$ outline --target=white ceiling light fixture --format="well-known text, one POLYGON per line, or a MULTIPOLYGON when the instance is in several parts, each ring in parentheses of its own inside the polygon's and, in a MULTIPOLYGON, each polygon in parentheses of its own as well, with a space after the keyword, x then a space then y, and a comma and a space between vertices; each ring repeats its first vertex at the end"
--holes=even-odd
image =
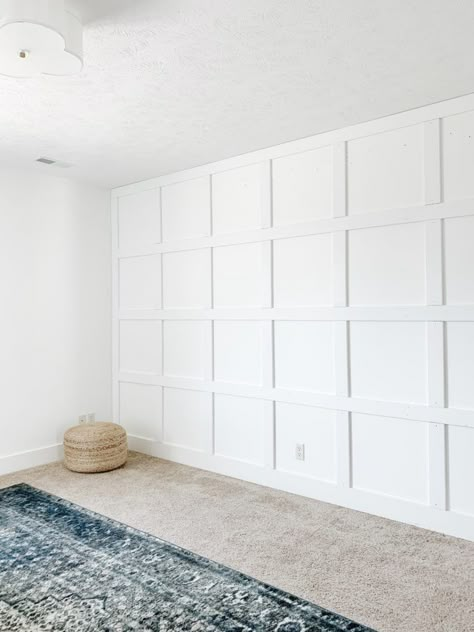
POLYGON ((82 69, 83 60, 82 39, 82 25, 80 19, 67 8, 64 0, 0 0, 0 74, 12 77, 28 77, 42 74, 62 76, 77 73, 82 69))

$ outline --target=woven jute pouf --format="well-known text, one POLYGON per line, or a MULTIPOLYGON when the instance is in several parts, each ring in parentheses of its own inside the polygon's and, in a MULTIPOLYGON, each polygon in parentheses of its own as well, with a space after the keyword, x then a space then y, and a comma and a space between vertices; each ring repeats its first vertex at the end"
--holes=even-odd
POLYGON ((64 436, 64 461, 67 468, 75 472, 88 473, 106 472, 118 468, 126 462, 128 453, 127 438, 126 432, 122 426, 108 422, 96 422, 96 423, 77 425, 67 430, 64 436))

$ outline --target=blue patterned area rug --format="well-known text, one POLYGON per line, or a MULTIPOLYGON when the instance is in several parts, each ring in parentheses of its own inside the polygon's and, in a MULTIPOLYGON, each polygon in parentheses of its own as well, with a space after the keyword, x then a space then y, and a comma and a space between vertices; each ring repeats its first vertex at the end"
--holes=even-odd
POLYGON ((0 490, 0 632, 172 632, 337 632, 341 631, 370 632, 367 628, 303 600, 183 549, 26 485, 22 484, 0 490))

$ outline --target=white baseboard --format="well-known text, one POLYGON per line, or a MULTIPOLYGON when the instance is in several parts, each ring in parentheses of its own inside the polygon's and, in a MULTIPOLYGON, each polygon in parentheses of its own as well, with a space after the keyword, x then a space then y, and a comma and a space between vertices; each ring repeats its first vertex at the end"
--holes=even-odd
POLYGON ((133 450, 179 463, 295 494, 330 503, 452 536, 474 541, 474 516, 438 509, 434 507, 348 487, 342 487, 312 478, 246 463, 181 447, 164 444, 141 437, 129 436, 129 445, 133 450))
POLYGON ((58 461, 63 459, 63 448, 62 444, 55 444, 53 445, 0 457, 0 475, 4 475, 58 461))

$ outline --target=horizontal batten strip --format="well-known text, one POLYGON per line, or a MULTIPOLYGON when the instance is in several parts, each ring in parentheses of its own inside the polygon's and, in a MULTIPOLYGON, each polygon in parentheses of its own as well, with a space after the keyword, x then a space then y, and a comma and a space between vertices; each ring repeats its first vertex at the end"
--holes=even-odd
POLYGON ((220 382, 187 378, 181 378, 123 371, 118 376, 119 382, 125 382, 207 392, 231 395, 312 406, 334 410, 360 413, 384 417, 392 417, 415 421, 421 421, 430 423, 454 425, 474 428, 474 411, 455 409, 451 409, 415 404, 370 400, 312 392, 266 388, 250 385, 220 382))
POLYGON ((392 321, 434 322, 453 321, 461 322, 474 320, 474 305, 453 305, 451 306, 435 306, 381 307, 377 306, 351 307, 340 307, 262 308, 202 309, 122 310, 119 315, 120 320, 256 320, 327 321, 373 321, 377 322, 392 321))
POLYGON ((260 229, 249 231, 183 240, 176 242, 168 242, 152 244, 133 250, 117 249, 116 254, 121 258, 173 252, 178 252, 231 245, 235 245, 280 239, 376 227, 437 220, 447 218, 474 215, 474 207, 471 200, 462 200, 453 202, 446 202, 434 205, 392 209, 379 212, 318 220, 311 222, 260 229))

